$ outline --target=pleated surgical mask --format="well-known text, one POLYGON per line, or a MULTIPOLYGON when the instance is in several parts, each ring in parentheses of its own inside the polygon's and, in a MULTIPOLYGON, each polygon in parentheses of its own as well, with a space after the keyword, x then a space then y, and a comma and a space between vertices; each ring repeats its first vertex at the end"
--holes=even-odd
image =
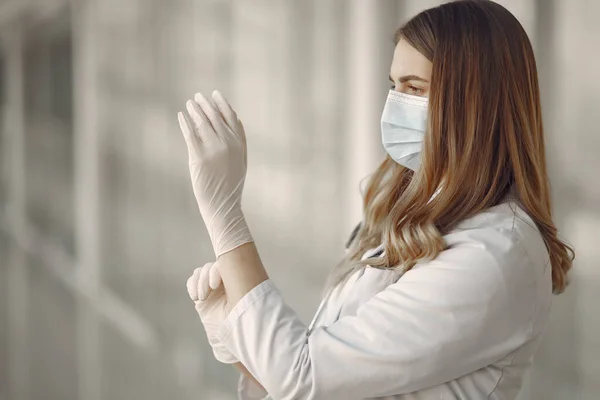
POLYGON ((381 121, 382 141, 383 145, 390 157, 398 163, 414 171, 419 168, 421 161, 421 153, 427 122, 428 98, 416 96, 390 90, 383 111, 381 121))

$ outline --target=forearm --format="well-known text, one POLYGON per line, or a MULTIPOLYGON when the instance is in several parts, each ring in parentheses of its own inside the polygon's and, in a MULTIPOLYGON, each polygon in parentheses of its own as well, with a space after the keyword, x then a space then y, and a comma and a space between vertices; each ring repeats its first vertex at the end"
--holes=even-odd
MULTIPOLYGON (((252 289, 268 278, 254 242, 250 242, 222 255, 218 258, 219 266, 219 271, 221 275, 225 289, 227 300, 231 308, 252 289)), ((247 369, 240 361, 233 365, 244 375, 253 381, 260 388, 266 392, 264 388, 260 383, 247 369)))
POLYGON ((219 265, 219 270, 224 284, 228 303, 232 309, 237 303, 237 302, 256 286, 269 278, 261 260, 254 242, 250 242, 242 245, 233 250, 221 255, 218 259, 219 265))

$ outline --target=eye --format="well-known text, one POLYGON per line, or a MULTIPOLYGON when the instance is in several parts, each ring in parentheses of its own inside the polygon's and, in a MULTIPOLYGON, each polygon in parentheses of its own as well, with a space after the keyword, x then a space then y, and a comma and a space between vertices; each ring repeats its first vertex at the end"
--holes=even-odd
POLYGON ((423 94, 425 90, 422 88, 420 88, 415 86, 409 85, 409 90, 411 93, 412 94, 417 95, 421 95, 423 94))

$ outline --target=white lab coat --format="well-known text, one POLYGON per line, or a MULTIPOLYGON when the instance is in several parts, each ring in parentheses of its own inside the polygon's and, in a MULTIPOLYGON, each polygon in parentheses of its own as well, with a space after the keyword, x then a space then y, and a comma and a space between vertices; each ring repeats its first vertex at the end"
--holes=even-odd
MULTIPOLYGON (((538 229, 526 213, 513 201, 506 201, 462 222, 451 232, 443 237, 448 247, 432 261, 419 263, 390 285, 389 271, 368 267, 354 274, 347 283, 338 287, 327 300, 312 332, 307 337, 307 328, 286 303, 271 280, 264 281, 248 293, 234 308, 219 330, 219 338, 269 392, 267 399, 311 399, 344 400, 377 398, 411 400, 489 399, 504 400, 516 398, 548 320, 552 291, 551 267, 547 250, 538 229)), ((239 383, 239 399, 259 399, 265 396, 249 379, 242 377, 239 383)))

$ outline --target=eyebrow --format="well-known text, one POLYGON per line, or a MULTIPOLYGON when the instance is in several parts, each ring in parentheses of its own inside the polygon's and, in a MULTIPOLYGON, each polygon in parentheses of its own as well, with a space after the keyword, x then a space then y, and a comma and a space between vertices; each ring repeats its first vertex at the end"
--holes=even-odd
MULTIPOLYGON (((429 83, 427 80, 416 75, 405 75, 407 76, 400 77, 399 80, 400 83, 403 83, 407 81, 413 80, 429 83)), ((389 78, 389 80, 393 83, 395 82, 390 75, 389 78)))

